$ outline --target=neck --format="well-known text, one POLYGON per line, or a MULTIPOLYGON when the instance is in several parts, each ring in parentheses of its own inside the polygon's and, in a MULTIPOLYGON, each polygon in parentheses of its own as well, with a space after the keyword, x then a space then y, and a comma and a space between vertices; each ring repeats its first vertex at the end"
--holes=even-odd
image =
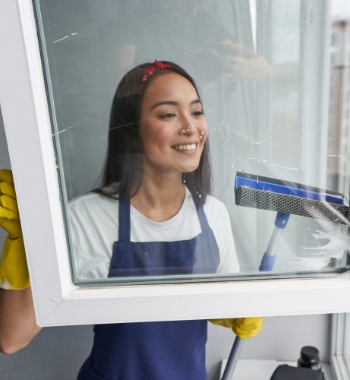
POLYGON ((153 176, 145 175, 143 183, 140 189, 137 193, 131 200, 132 206, 149 219, 158 222, 168 220, 177 214, 181 208, 184 201, 186 190, 181 180, 183 176, 177 172, 174 176, 170 174, 153 176))

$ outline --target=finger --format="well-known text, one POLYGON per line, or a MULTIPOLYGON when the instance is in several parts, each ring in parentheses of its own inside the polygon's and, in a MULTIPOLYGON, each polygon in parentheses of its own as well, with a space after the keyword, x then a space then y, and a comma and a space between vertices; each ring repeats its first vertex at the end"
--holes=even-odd
POLYGON ((261 317, 250 317, 252 318, 248 318, 234 319, 235 326, 245 331, 251 331, 256 329, 260 330, 262 328, 263 318, 261 317))
POLYGON ((263 318, 259 319, 254 322, 255 321, 243 321, 242 325, 240 327, 245 330, 254 330, 259 331, 262 329, 263 319, 263 318))
POLYGON ((17 203, 17 201, 13 199, 6 195, 1 195, 0 198, 0 204, 6 209, 16 214, 19 214, 17 203))
POLYGON ((243 324, 247 326, 253 324, 260 324, 258 323, 262 324, 263 318, 264 317, 246 317, 248 318, 243 318, 243 324))
POLYGON ((12 183, 4 182, 0 182, 0 194, 6 195, 13 199, 16 199, 16 194, 14 186, 12 183))
POLYGON ((229 71, 224 71, 224 73, 223 73, 226 78, 233 80, 235 80, 239 78, 239 75, 235 73, 227 72, 229 71))
POLYGON ((243 323, 239 324, 239 328, 246 331, 251 331, 255 330, 260 331, 262 328, 262 320, 261 320, 248 324, 243 323))
POLYGON ((7 209, 0 205, 0 218, 8 220, 19 221, 19 215, 8 209, 7 209))
POLYGON ((234 43, 231 41, 227 39, 220 44, 222 48, 226 50, 226 52, 229 52, 236 55, 242 55, 242 48, 240 44, 238 43, 234 43))
POLYGON ((259 329, 258 325, 256 324, 252 324, 248 326, 243 325, 245 324, 241 324, 236 327, 238 328, 242 331, 249 332, 259 329))
POLYGON ((233 327, 235 322, 234 321, 236 320, 232 319, 224 319, 224 324, 223 326, 231 328, 233 327))
POLYGON ((14 183, 13 178, 12 171, 7 169, 3 169, 1 170, 0 171, 0 182, 3 181, 11 183, 14 183))
POLYGON ((224 62, 227 63, 235 63, 235 58, 237 57, 232 56, 234 55, 228 54, 223 54, 222 57, 224 62))
POLYGON ((20 236, 21 236, 22 232, 21 231, 20 222, 18 221, 6 219, 0 217, 0 228, 4 229, 12 238, 16 238, 20 236))
POLYGON ((239 73, 240 69, 240 67, 239 65, 227 62, 225 62, 224 61, 223 66, 224 71, 232 73, 239 73))
POLYGON ((245 332, 248 334, 253 334, 257 335, 262 329, 262 321, 259 321, 259 322, 251 324, 248 326, 246 326, 243 324, 237 327, 243 332, 245 332))
POLYGON ((241 65, 245 63, 247 61, 243 58, 238 56, 230 55, 225 54, 224 56, 223 54, 223 62, 226 63, 230 63, 236 65, 241 65))
POLYGON ((242 50, 241 46, 237 45, 239 44, 234 44, 230 46, 229 45, 228 50, 232 53, 230 54, 234 54, 236 56, 241 56, 241 58, 244 54, 243 50, 242 50))
POLYGON ((241 326, 235 325, 232 329, 234 333, 238 336, 243 339, 246 339, 257 336, 261 330, 262 328, 245 329, 241 326))
POLYGON ((252 336, 253 335, 252 331, 246 331, 241 329, 240 327, 236 326, 232 328, 233 332, 242 339, 246 339, 252 336))
POLYGON ((256 337, 259 333, 261 331, 254 331, 252 332, 248 332, 250 333, 246 332, 247 333, 242 332, 238 333, 237 335, 242 339, 247 339, 256 337))

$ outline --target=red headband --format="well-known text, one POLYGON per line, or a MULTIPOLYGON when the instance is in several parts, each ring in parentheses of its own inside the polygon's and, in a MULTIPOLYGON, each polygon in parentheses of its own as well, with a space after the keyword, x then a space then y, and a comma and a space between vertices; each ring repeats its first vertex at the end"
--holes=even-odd
POLYGON ((166 64, 162 62, 160 62, 156 59, 153 65, 150 66, 145 69, 143 73, 143 77, 142 81, 145 82, 148 80, 149 76, 153 74, 155 71, 168 68, 171 67, 169 64, 166 64))

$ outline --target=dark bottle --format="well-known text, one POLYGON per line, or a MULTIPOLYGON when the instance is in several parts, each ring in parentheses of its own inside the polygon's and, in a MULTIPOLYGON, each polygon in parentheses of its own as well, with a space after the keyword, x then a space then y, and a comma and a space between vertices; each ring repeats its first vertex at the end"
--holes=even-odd
POLYGON ((306 346, 301 349, 301 356, 298 360, 298 367, 302 367, 317 371, 321 371, 322 367, 319 358, 319 352, 317 348, 310 346, 306 346))

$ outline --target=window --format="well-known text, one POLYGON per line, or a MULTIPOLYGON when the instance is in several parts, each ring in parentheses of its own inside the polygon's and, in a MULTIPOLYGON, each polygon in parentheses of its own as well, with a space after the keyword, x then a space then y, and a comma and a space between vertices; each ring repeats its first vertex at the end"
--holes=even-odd
MULTIPOLYGON (((271 97, 271 125, 258 127, 251 124, 253 119, 259 117, 253 86, 259 84, 263 92, 271 80, 288 91, 297 77, 290 77, 294 65, 298 65, 303 54, 300 50, 299 6, 288 8, 275 4, 273 9, 275 54, 280 77, 274 81, 271 77, 272 67, 263 55, 253 54, 251 28, 246 29, 240 20, 239 13, 251 9, 236 8, 229 2, 215 10, 211 1, 204 7, 180 1, 158 3, 154 6, 130 4, 124 9, 118 2, 108 0, 98 7, 93 0, 82 11, 82 5, 63 2, 59 5, 43 0, 36 2, 34 7, 41 32, 41 49, 46 58, 45 73, 51 98, 51 114, 56 116, 53 122, 53 134, 63 192, 63 205, 75 284, 90 283, 95 280, 113 282, 143 281, 159 274, 165 282, 171 279, 164 274, 180 275, 188 272, 158 268, 151 270, 121 269, 121 262, 115 262, 117 276, 111 277, 112 246, 118 235, 117 227, 118 201, 90 192, 94 188, 118 198, 118 183, 109 183, 108 188, 97 182, 102 170, 113 170, 103 166, 104 159, 120 153, 112 148, 112 138, 116 145, 120 138, 133 127, 127 119, 124 123, 111 120, 108 134, 108 115, 116 85, 130 68, 141 62, 151 61, 155 58, 177 62, 195 76, 205 107, 207 103, 213 112, 206 113, 208 133, 205 125, 198 127, 211 144, 213 196, 225 204, 230 219, 223 213, 207 215, 220 251, 220 264, 214 272, 216 277, 222 275, 242 276, 259 274, 259 264, 273 229, 275 213, 235 205, 234 184, 236 172, 247 172, 257 176, 278 178, 292 182, 305 182, 299 173, 302 168, 296 157, 303 138, 298 135, 295 123, 300 111, 289 109, 295 96, 300 97, 300 93, 282 95, 278 93, 271 97), (238 80, 239 86, 233 96, 224 92, 230 80, 238 75, 233 68, 227 69, 226 56, 231 51, 233 61, 237 55, 246 71, 238 80), (113 223, 109 225, 98 218, 98 210, 105 209, 113 223), (286 39, 295 50, 293 56, 287 55, 282 45, 286 39), (271 134, 278 137, 279 145, 273 143, 271 134), (106 232, 106 236, 100 237, 100 225, 106 232), (276 21, 279 17, 284 18, 284 27, 276 21), (284 129, 278 124, 281 118, 285 119, 284 129), (225 23, 228 14, 235 23, 225 23), (231 234, 235 240, 236 252, 232 240, 226 240, 231 234), (247 91, 247 101, 240 98, 247 91), (207 29, 209 23, 212 27, 210 34, 207 29), (266 232, 259 231, 263 224, 266 232), (204 61, 200 54, 207 54, 204 61), (269 146, 273 155, 267 153, 269 146), (289 23, 292 28, 284 29, 289 23)), ((297 275, 296 272, 338 268, 331 253, 318 254, 327 235, 318 235, 319 224, 312 219, 293 216, 279 248, 285 254, 276 261, 276 272, 297 275)), ((157 233, 151 239, 153 226, 130 204, 131 234, 135 240, 158 240, 157 233), (145 228, 145 235, 137 236, 145 228)), ((175 233, 165 237, 171 241, 176 241, 180 226, 168 227, 169 222, 156 224, 158 230, 173 228, 175 233)), ((310 175, 306 184, 325 188, 322 179, 310 175)), ((137 260, 150 260, 152 246, 147 246, 137 260)), ((210 274, 210 269, 199 269, 187 273, 210 274)), ((342 235, 341 226, 332 226, 331 230, 342 235)), ((183 174, 183 183, 190 183, 189 174, 183 174)), ((322 81, 312 91, 322 90, 324 85, 322 81)), ((118 228, 120 237, 122 223, 120 219, 118 228)), ((189 231, 189 226, 182 224, 182 229, 189 231)), ((190 132, 181 139, 188 139, 190 132)), ((132 160, 138 160, 135 152, 132 160)))
MULTIPOLYGON (((347 293, 348 281, 338 275, 347 270, 347 219, 349 183, 346 159, 341 168, 333 163, 335 154, 327 152, 330 127, 336 145, 342 126, 328 123, 330 48, 326 33, 331 26, 331 17, 318 2, 312 3, 315 21, 308 29, 300 19, 310 12, 301 1, 292 6, 276 1, 266 8, 256 5, 256 52, 253 43, 249 2, 237 4, 230 1, 198 3, 179 0, 149 4, 140 1, 67 1, 37 0, 2 5, 2 28, 17 38, 15 48, 4 39, 0 48, 10 57, 1 77, 1 87, 6 89, 2 98, 5 122, 19 195, 23 227, 40 324, 106 322, 112 320, 115 309, 122 310, 117 321, 134 320, 135 309, 147 308, 145 319, 200 318, 223 315, 290 313, 288 302, 301 294, 307 282, 304 278, 314 278, 311 288, 317 298, 329 283, 347 293), (102 174, 106 157, 114 171, 122 156, 128 158, 126 168, 135 168, 126 175, 151 170, 180 174, 181 202, 155 218, 130 196, 128 186, 121 187, 121 173, 104 183, 102 174), (127 89, 127 101, 121 96, 115 99, 116 107, 127 102, 145 88, 138 119, 126 118, 127 108, 109 116, 115 90, 122 77, 132 68, 144 62, 153 62, 151 70, 139 69, 140 82, 127 89), (180 90, 158 99, 163 67, 155 61, 174 62, 186 69, 197 83, 201 102, 189 81, 173 73, 173 89, 180 85, 189 90, 190 98, 185 99, 180 90), (133 249, 132 255, 120 255, 119 236, 129 236, 128 223, 118 215, 130 215, 130 243, 149 243, 133 249), (256 293, 257 287, 267 296, 274 292, 275 280, 280 290, 272 298, 277 306, 265 305, 256 293), (209 141, 212 172, 210 177, 200 153, 208 148, 201 141, 209 141), (191 255, 178 256, 178 241, 193 245, 191 255), (236 305, 244 291, 254 300, 252 308, 236 305), (155 242, 172 248, 154 260, 155 242), (280 185, 293 194, 273 194, 280 185), (23 96, 23 109, 18 113, 18 92, 23 96), (172 119, 190 117, 180 127, 172 119), (90 193, 97 188, 113 197, 90 193), (282 295, 282 289, 291 289, 291 298, 282 295), (155 126, 167 131, 161 139, 155 126), (187 159, 192 153, 202 164, 187 159), (212 188, 211 196, 207 196, 209 184, 212 188), (310 191, 318 198, 310 200, 310 191), (122 193, 122 201, 114 199, 122 193), (196 238, 205 234, 203 242, 196 238), (208 304, 217 306, 209 311, 208 304)), ((328 311, 344 309, 329 292, 328 311)), ((300 308, 304 313, 320 310, 317 302, 300 308)), ((338 153, 347 158, 346 150, 338 153)))
POLYGON ((350 373, 349 350, 349 313, 345 314, 339 314, 333 315, 332 328, 332 335, 331 358, 331 366, 336 379, 339 380, 345 380, 349 379, 350 373))

